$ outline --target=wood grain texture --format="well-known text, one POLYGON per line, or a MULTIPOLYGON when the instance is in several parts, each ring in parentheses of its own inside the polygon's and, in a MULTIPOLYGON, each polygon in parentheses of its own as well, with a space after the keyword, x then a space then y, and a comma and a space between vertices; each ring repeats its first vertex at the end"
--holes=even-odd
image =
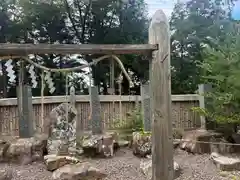
POLYGON ((159 9, 154 15, 151 22, 149 30, 149 44, 158 44, 159 48, 157 51, 153 52, 153 56, 150 73, 150 94, 151 98, 152 124, 153 141, 152 154, 152 180, 173 180, 174 175, 173 164, 173 157, 172 134, 171 104, 171 82, 170 59, 170 39, 169 24, 166 15, 159 9))
POLYGON ((32 54, 49 54, 53 53, 62 54, 141 54, 148 53, 159 48, 158 47, 157 45, 143 44, 140 45, 136 44, 113 44, 109 45, 97 44, 47 44, 11 44, 7 43, 9 44, 0 44, 0 56, 17 55, 28 55, 25 53, 32 54))
POLYGON ((93 112, 91 117, 92 119, 91 118, 92 124, 92 133, 95 134, 102 134, 103 132, 103 127, 101 113, 101 107, 98 90, 98 87, 94 86, 92 87, 91 88, 91 104, 92 108, 91 106, 92 112, 93 112))
POLYGON ((19 98, 18 105, 19 109, 18 112, 20 116, 19 117, 19 136, 22 138, 28 138, 33 136, 34 132, 34 124, 33 113, 32 100, 32 96, 31 87, 26 85, 22 85, 21 88, 19 85, 17 92, 19 98))
POLYGON ((148 132, 151 131, 151 115, 150 102, 149 87, 149 83, 146 83, 141 85, 141 90, 142 108, 144 123, 143 121, 144 127, 144 131, 148 132))

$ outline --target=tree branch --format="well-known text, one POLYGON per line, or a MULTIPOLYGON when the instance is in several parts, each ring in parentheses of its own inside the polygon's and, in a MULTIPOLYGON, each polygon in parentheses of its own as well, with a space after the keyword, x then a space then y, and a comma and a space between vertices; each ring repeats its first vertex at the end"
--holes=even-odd
POLYGON ((80 41, 81 43, 82 41, 81 36, 77 29, 74 18, 72 17, 69 5, 67 1, 68 0, 64 0, 67 12, 69 18, 72 24, 73 28, 75 32, 75 34, 80 41))
POLYGON ((86 9, 83 21, 82 26, 82 30, 81 37, 83 38, 85 35, 86 25, 86 21, 90 11, 90 7, 92 6, 91 3, 92 5, 92 1, 90 1, 87 7, 86 8, 86 9))

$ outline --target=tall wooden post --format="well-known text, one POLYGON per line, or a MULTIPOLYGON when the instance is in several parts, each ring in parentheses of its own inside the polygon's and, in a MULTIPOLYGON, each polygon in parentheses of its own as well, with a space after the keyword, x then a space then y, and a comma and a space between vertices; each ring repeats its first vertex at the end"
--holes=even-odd
MULTIPOLYGON (((211 92, 212 88, 213 87, 209 84, 201 84, 198 86, 199 96, 199 104, 200 108, 204 109, 209 108, 207 104, 207 101, 210 99, 206 97, 205 98, 205 93, 211 92)), ((202 115, 200 116, 201 124, 201 128, 202 130, 206 130, 206 117, 202 115)))
POLYGON ((153 143, 152 148, 152 180, 173 180, 174 175, 173 162, 173 151, 172 130, 171 107, 171 82, 170 59, 170 39, 169 24, 166 16, 162 10, 158 10, 154 15, 151 22, 149 30, 149 44, 158 44, 158 49, 153 54, 152 64, 150 66, 150 92, 151 102, 152 128, 152 139, 153 143))
POLYGON ((94 87, 91 87, 91 103, 92 115, 91 119, 92 123, 92 133, 95 134, 102 134, 103 128, 101 113, 100 98, 99 100, 98 88, 96 86, 92 86, 94 87))
POLYGON ((144 131, 151 131, 151 116, 150 118, 151 114, 150 104, 149 87, 149 83, 146 83, 141 85, 141 103, 142 101, 141 105, 144 119, 144 131))
POLYGON ((32 137, 34 133, 33 122, 33 116, 32 111, 33 113, 32 98, 32 94, 31 87, 27 85, 24 85, 24 66, 22 61, 20 65, 19 80, 19 85, 17 91, 18 103, 19 121, 19 137, 22 138, 27 138, 32 137))
POLYGON ((26 85, 24 85, 24 65, 22 60, 20 64, 19 79, 19 85, 17 89, 18 106, 19 120, 19 137, 22 138, 27 138, 32 137, 34 133, 33 122, 33 116, 32 111, 33 113, 32 98, 32 89, 30 86, 26 85))

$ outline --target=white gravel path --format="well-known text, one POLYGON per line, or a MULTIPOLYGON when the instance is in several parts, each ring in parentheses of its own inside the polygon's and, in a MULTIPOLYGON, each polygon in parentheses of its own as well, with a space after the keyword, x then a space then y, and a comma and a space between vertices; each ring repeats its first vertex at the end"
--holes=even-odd
MULTIPOLYGON (((182 169, 182 174, 175 180, 231 180, 233 174, 240 179, 240 172, 236 172, 228 173, 219 171, 209 158, 209 155, 192 155, 180 150, 176 150, 174 158, 177 163, 179 164, 182 169)), ((131 151, 127 149, 122 149, 117 152, 114 158, 106 159, 99 159, 89 160, 93 165, 97 167, 106 171, 108 175, 107 180, 144 180, 148 179, 140 172, 140 159, 132 155, 131 151)), ((47 171, 42 163, 33 163, 32 165, 28 165, 22 166, 6 164, 0 164, 0 169, 4 169, 9 168, 13 170, 13 180, 51 180, 52 173, 47 171)))

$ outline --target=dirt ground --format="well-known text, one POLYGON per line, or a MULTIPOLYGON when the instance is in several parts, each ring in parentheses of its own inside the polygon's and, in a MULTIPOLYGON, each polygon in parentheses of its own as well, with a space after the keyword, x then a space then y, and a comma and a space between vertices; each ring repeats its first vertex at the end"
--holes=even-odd
MULTIPOLYGON (((179 164, 182 170, 182 174, 176 180, 194 180, 192 179, 201 180, 234 180, 232 175, 240 179, 240 172, 234 172, 228 173, 219 171, 209 158, 209 155, 192 155, 180 150, 176 150, 174 157, 175 161, 179 164)), ((106 159, 99 159, 89 160, 94 166, 104 170, 108 175, 107 180, 146 180, 147 178, 141 173, 140 168, 140 159, 132 155, 132 152, 128 149, 120 149, 116 154, 114 158, 106 159)), ((11 168, 13 171, 13 180, 51 180, 51 174, 53 173, 47 171, 42 163, 34 163, 31 165, 21 166, 6 164, 0 164, 0 169, 11 168)))

